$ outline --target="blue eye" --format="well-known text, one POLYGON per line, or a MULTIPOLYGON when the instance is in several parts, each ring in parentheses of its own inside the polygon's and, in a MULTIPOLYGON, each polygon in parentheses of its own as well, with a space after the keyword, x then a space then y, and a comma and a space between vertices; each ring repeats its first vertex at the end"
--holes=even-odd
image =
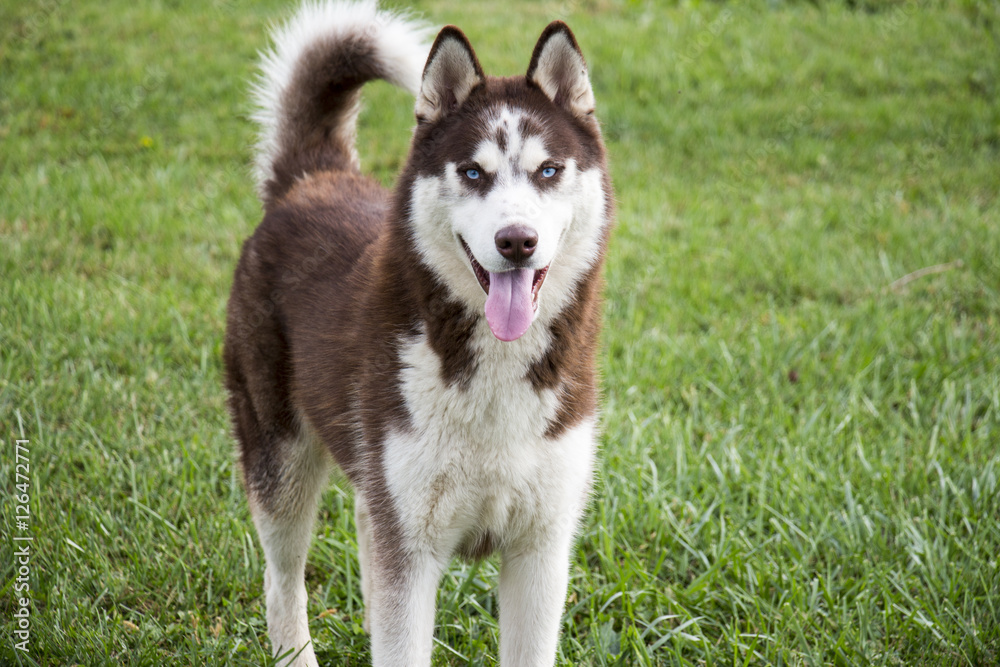
POLYGON ((465 176, 471 180, 479 179, 480 175, 479 171, 475 169, 467 169, 465 172, 465 176))
POLYGON ((546 167, 541 171, 541 175, 545 178, 551 178, 556 174, 557 170, 555 167, 546 167))

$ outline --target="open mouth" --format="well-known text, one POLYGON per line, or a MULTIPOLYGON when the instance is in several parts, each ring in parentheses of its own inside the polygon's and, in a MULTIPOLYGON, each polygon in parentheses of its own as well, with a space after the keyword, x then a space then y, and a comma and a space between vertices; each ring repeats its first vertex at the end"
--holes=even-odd
POLYGON ((495 337, 500 341, 509 342, 520 338, 527 330, 537 314, 538 294, 548 270, 548 266, 541 269, 516 268, 502 272, 490 272, 480 265, 464 240, 460 238, 473 270, 480 284, 487 295, 485 307, 486 321, 495 337))
MULTIPOLYGON (((486 294, 489 295, 491 282, 490 273, 476 260, 467 243, 459 237, 474 272, 481 286, 486 294)), ((538 294, 547 274, 549 267, 547 266, 541 269, 534 270, 530 291, 531 295, 532 308, 537 311, 538 294)))

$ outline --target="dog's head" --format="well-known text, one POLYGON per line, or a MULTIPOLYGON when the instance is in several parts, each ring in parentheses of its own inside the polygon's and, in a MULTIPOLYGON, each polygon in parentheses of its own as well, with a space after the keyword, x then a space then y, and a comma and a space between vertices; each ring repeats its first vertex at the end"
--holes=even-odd
POLYGON ((408 168, 413 175, 408 204, 411 233, 422 260, 455 297, 485 315, 495 337, 505 342, 520 338, 537 317, 553 317, 571 301, 576 282, 599 258, 609 195, 605 190, 604 149, 594 112, 594 98, 585 62, 570 28, 558 20, 546 27, 533 51, 525 77, 498 78, 486 77, 466 36, 452 25, 442 29, 430 51, 416 103, 417 125, 408 168))

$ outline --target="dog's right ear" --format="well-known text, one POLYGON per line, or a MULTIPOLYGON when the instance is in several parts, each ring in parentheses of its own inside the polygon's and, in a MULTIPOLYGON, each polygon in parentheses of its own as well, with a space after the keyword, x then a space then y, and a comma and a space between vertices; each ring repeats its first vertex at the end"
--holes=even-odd
POLYGON ((483 70, 468 39, 461 30, 454 26, 446 26, 439 33, 430 51, 423 73, 421 85, 416 104, 415 111, 418 122, 433 122, 457 110, 466 99, 474 88, 485 81, 483 70))

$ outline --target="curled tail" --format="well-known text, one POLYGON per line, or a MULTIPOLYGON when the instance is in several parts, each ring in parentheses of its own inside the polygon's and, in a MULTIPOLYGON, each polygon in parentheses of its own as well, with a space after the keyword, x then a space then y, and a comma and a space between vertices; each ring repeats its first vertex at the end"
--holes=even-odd
POLYGON ((274 47, 262 55, 261 73, 254 87, 256 110, 252 117, 261 126, 255 158, 255 171, 259 193, 266 207, 281 198, 298 178, 307 173, 322 170, 358 170, 359 164, 355 141, 361 86, 371 79, 384 79, 416 94, 428 49, 424 39, 429 35, 423 26, 398 14, 378 9, 376 0, 322 0, 318 2, 307 1, 288 22, 273 32, 274 47))

